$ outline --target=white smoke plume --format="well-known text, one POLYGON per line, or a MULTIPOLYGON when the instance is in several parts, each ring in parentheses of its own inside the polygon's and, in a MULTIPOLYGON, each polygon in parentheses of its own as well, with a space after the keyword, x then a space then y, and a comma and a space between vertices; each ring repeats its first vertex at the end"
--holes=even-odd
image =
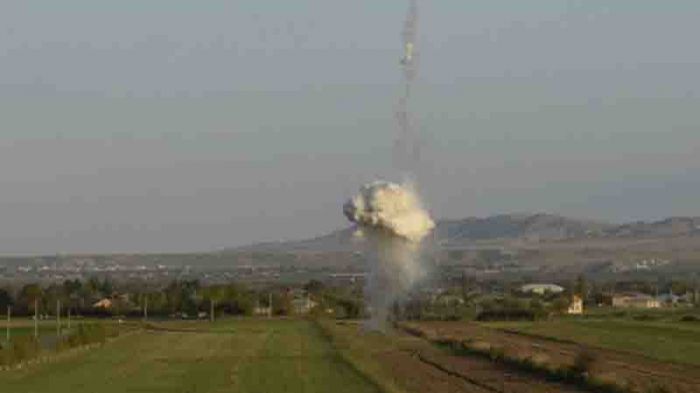
POLYGON ((366 290, 366 296, 370 306, 371 318, 367 327, 374 330, 382 330, 388 318, 390 307, 426 274, 421 263, 420 247, 422 240, 428 235, 435 225, 412 187, 408 184, 401 185, 383 181, 376 181, 365 185, 361 188, 359 194, 349 200, 343 207, 346 217, 359 226, 363 237, 367 243, 370 269, 366 290))
POLYGON ((415 166, 420 160, 420 145, 417 121, 413 118, 410 107, 413 86, 417 77, 420 53, 418 51, 418 11, 417 0, 409 0, 408 8, 401 35, 405 53, 401 61, 403 94, 398 98, 394 114, 397 127, 397 134, 394 144, 394 161, 400 170, 410 172, 416 170, 415 166))
MULTIPOLYGON (((346 217, 358 225, 358 232, 365 241, 370 268, 366 291, 366 297, 370 306, 371 318, 367 327, 374 330, 384 330, 391 307, 415 285, 426 273, 421 259, 421 243, 434 227, 434 223, 410 183, 398 184, 382 181, 376 181, 363 186, 358 194, 347 202, 343 208, 346 217)), ((419 142, 416 124, 410 109, 411 90, 417 75, 418 60, 417 39, 418 15, 417 0, 410 0, 402 34, 404 54, 400 61, 403 77, 402 83, 403 91, 394 110, 398 133, 394 148, 395 165, 410 179, 420 159, 419 142)))

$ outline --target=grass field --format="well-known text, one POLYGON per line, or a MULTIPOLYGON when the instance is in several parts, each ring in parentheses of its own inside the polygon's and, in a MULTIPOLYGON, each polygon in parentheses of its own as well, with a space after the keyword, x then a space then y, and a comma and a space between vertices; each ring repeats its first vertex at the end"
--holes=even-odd
POLYGON ((404 328, 433 342, 462 350, 466 357, 477 355, 512 366, 516 369, 547 376, 551 380, 564 380, 593 391, 609 391, 643 393, 658 392, 695 393, 700 385, 700 367, 696 364, 697 338, 697 326, 690 324, 675 325, 671 322, 646 322, 616 319, 598 320, 584 318, 566 319, 537 322, 476 323, 472 322, 428 321, 403 323, 404 328), (585 379, 581 379, 581 370, 585 370, 585 379), (662 358, 674 358, 670 362, 662 358))
POLYGON ((331 344, 311 322, 296 320, 284 321, 229 320, 210 324, 206 323, 162 324, 171 331, 142 331, 120 337, 99 349, 63 356, 54 362, 0 373, 0 385, 2 391, 31 393, 130 392, 180 392, 184 393, 207 392, 326 392, 330 389, 335 392, 377 392, 378 388, 341 358, 331 344))
MULTIPOLYGON (((51 350, 55 349, 57 338, 56 324, 54 320, 41 320, 38 325, 38 331, 41 347, 47 350, 51 350)), ((35 334, 34 321, 26 318, 19 318, 14 320, 9 324, 10 328, 10 338, 17 338, 23 336, 31 336, 35 334)), ((0 344, 5 344, 7 335, 7 327, 8 325, 6 321, 0 321, 0 344)), ((74 328, 80 324, 89 323, 100 323, 105 322, 95 319, 75 319, 71 321, 71 327, 74 328)), ((61 335, 69 334, 72 330, 68 328, 67 321, 62 321, 61 326, 61 335)))
POLYGON ((564 319, 555 321, 531 322, 507 322, 489 323, 488 326, 506 329, 546 337, 573 341, 600 347, 637 353, 664 361, 670 361, 689 364, 700 365, 700 323, 689 323, 666 321, 639 321, 624 319, 564 319))

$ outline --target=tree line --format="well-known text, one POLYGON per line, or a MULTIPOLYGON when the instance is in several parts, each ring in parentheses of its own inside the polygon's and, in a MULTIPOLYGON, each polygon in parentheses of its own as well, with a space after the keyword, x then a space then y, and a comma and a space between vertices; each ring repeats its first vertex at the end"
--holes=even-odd
POLYGON ((203 285, 197 280, 175 280, 166 285, 149 288, 141 287, 128 283, 116 284, 108 279, 91 278, 86 280, 68 280, 43 286, 37 283, 30 283, 14 289, 0 287, 0 313, 10 307, 13 316, 32 316, 37 314, 41 317, 55 316, 58 311, 63 315, 84 316, 168 317, 193 318, 207 316, 213 311, 215 315, 252 315, 256 314, 289 315, 295 312, 293 301, 300 296, 309 297, 316 310, 309 310, 315 312, 321 310, 338 317, 356 318, 362 315, 364 308, 361 298, 361 288, 331 288, 316 280, 295 288, 282 285, 273 285, 257 288, 252 288, 241 283, 231 283, 216 285, 203 285))

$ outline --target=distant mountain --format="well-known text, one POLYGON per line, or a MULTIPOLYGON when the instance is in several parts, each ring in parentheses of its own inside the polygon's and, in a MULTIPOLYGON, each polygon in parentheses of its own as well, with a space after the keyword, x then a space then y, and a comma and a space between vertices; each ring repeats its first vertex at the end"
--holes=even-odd
MULTIPOLYGON (((547 241, 586 238, 631 238, 681 236, 689 236, 700 235, 700 217, 676 217, 654 222, 634 222, 620 225, 590 220, 572 218, 550 214, 505 214, 481 218, 473 217, 456 220, 438 220, 433 239, 443 246, 452 247, 465 246, 476 241, 516 239, 528 241, 547 241)), ((311 239, 296 241, 260 243, 232 249, 225 251, 242 252, 342 252, 355 250, 353 243, 354 228, 347 228, 311 239)))
POLYGON ((353 228, 344 228, 346 229, 337 230, 329 234, 309 239, 296 241, 286 241, 258 243, 226 250, 226 251, 243 252, 299 252, 303 251, 326 252, 353 251, 354 247, 352 243, 353 234, 356 230, 353 228))
POLYGON ((467 241, 500 239, 553 240, 581 237, 588 237, 601 235, 615 225, 587 220, 582 220, 549 214, 506 214, 482 218, 467 218, 459 220, 444 220, 439 223, 436 229, 436 237, 442 244, 459 243, 467 241))
POLYGON ((641 221, 617 226, 606 231, 607 236, 622 237, 660 237, 677 236, 700 235, 700 217, 672 217, 660 221, 652 222, 643 222, 641 221))

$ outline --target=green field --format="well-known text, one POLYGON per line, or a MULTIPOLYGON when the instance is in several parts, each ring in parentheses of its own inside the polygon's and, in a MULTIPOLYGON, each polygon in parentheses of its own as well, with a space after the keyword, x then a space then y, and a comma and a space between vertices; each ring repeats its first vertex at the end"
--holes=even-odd
POLYGON ((18 370, 0 372, 1 391, 35 393, 45 392, 65 393, 155 392, 316 392, 378 392, 378 387, 342 359, 331 344, 313 323, 301 320, 229 320, 210 324, 201 322, 160 325, 172 331, 140 331, 122 336, 100 348, 87 352, 62 354, 53 362, 18 370))
POLYGON ((627 319, 563 319, 562 320, 535 322, 505 322, 487 323, 488 326, 518 331, 524 333, 546 337, 567 340, 612 349, 637 353, 661 360, 690 364, 700 365, 700 323, 690 322, 656 321, 638 321, 627 319))
MULTIPOLYGON (((38 327, 38 332, 42 349, 55 349, 57 333, 55 320, 44 320, 39 322, 38 327)), ((10 324, 10 339, 26 336, 31 336, 35 334, 34 321, 25 318, 13 320, 10 324)), ((6 344, 7 328, 8 325, 6 321, 0 321, 0 344, 6 344)), ((96 323, 98 320, 90 319, 72 320, 71 327, 73 328, 83 323, 96 323)), ((61 335, 69 334, 72 330, 68 328, 67 322, 63 321, 61 324, 61 335)))

